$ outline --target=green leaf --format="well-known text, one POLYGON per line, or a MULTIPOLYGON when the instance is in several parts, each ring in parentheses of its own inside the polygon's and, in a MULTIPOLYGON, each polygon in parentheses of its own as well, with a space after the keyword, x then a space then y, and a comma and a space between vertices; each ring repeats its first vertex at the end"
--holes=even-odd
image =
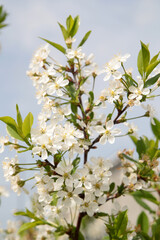
POLYGON ((77 32, 79 28, 80 23, 80 19, 79 16, 76 16, 74 20, 74 22, 69 34, 70 34, 71 37, 74 37, 77 32))
POLYGON ((131 139, 136 146, 137 144, 138 139, 134 136, 133 135, 129 137, 131 138, 131 139))
POLYGON ((91 31, 88 31, 83 38, 78 46, 79 47, 81 47, 87 40, 91 33, 91 31))
POLYGON ((154 69, 160 62, 160 60, 158 60, 154 62, 149 64, 146 69, 146 79, 154 69))
POLYGON ((149 227, 149 221, 147 216, 145 212, 143 210, 138 217, 137 221, 137 225, 140 225, 141 226, 141 230, 146 233, 148 233, 149 227))
POLYGON ((160 218, 156 220, 156 221, 152 226, 152 228, 153 240, 159 240, 160 232, 160 218))
POLYGON ((74 21, 74 20, 70 14, 69 16, 66 20, 66 24, 68 32, 70 32, 71 28, 73 27, 74 21))
POLYGON ((160 121, 157 120, 159 119, 154 118, 154 123, 156 124, 152 124, 151 122, 151 127, 152 131, 157 138, 160 139, 160 121))
POLYGON ((98 212, 96 213, 95 213, 94 217, 98 218, 99 217, 104 217, 109 216, 109 214, 102 212, 98 212))
POLYGON ((106 236, 101 239, 103 240, 110 240, 109 236, 106 236))
POLYGON ((159 51, 158 54, 157 54, 151 59, 150 64, 154 63, 155 61, 156 63, 156 59, 157 60, 160 53, 159 51))
POLYGON ((41 220, 39 221, 30 222, 22 224, 18 231, 19 235, 20 234, 25 231, 38 225, 40 225, 44 224, 41 220))
POLYGON ((28 138, 29 137, 30 137, 31 128, 33 124, 33 116, 31 112, 29 113, 28 114, 24 120, 22 127, 22 129, 24 136, 28 138))
POLYGON ((148 205, 149 204, 146 204, 143 200, 142 202, 141 198, 137 197, 134 196, 134 198, 139 205, 143 207, 143 208, 147 210, 151 213, 155 213, 155 211, 151 209, 148 205))
POLYGON ((140 138, 137 142, 137 149, 136 147, 137 152, 139 155, 140 158, 143 154, 147 153, 146 152, 146 147, 144 142, 142 138, 140 136, 140 138))
POLYGON ((110 194, 114 189, 115 187, 115 183, 113 181, 110 185, 109 190, 110 194))
POLYGON ((143 190, 138 190, 140 191, 136 191, 132 193, 132 197, 133 196, 146 199, 147 200, 156 204, 157 205, 159 205, 159 203, 156 198, 156 197, 153 196, 150 192, 143 190))
POLYGON ((2 121, 12 128, 16 130, 15 131, 17 130, 17 125, 16 121, 12 118, 8 116, 4 116, 6 117, 0 117, 0 121, 2 121))
POLYGON ((21 114, 19 110, 18 104, 16 104, 17 118, 18 127, 22 130, 22 126, 23 122, 21 114))
POLYGON ((127 159, 137 164, 140 164, 141 165, 139 162, 127 155, 123 153, 121 154, 127 159))
POLYGON ((145 82, 144 86, 145 88, 150 86, 156 83, 159 78, 160 78, 160 74, 155 75, 154 77, 150 78, 145 82))
POLYGON ((22 137, 18 134, 17 130, 16 130, 8 125, 7 126, 7 131, 10 136, 21 141, 24 141, 22 137))
POLYGON ((77 105, 73 103, 71 103, 71 109, 74 114, 77 114, 77 105))
POLYGON ((8 14, 4 11, 3 12, 3 7, 1 4, 0 9, 0 28, 2 28, 8 25, 9 24, 2 23, 5 21, 8 14))
POLYGON ((66 53, 66 49, 62 46, 58 44, 48 40, 40 37, 40 38, 48 43, 60 51, 65 54, 66 53))
POLYGON ((26 212, 20 211, 14 213, 15 216, 23 216, 28 217, 37 221, 40 220, 39 218, 35 216, 35 214, 26 208, 26 212))
POLYGON ((62 25, 58 22, 59 25, 61 29, 64 39, 65 41, 68 37, 68 33, 64 26, 62 25))
POLYGON ((115 220, 115 227, 117 231, 117 236, 119 237, 123 236, 123 234, 126 230, 128 221, 127 210, 123 212, 120 212, 116 219, 115 220))
POLYGON ((146 70, 146 69, 149 63, 150 59, 150 53, 147 45, 145 45, 141 40, 141 49, 138 55, 137 66, 138 66, 138 70, 142 77, 143 75, 144 77, 146 70))

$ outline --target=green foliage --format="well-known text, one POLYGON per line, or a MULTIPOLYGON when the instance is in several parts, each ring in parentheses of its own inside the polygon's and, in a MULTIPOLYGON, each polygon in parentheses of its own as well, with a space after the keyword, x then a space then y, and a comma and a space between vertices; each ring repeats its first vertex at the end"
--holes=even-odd
POLYGON ((141 49, 138 55, 137 66, 138 66, 138 70, 141 76, 143 77, 145 75, 146 69, 149 63, 150 59, 150 53, 147 45, 145 45, 141 40, 141 49))
POLYGON ((17 117, 17 122, 11 117, 7 116, 3 117, 0 117, 0 121, 4 122, 5 123, 7 127, 7 131, 10 136, 21 141, 23 141, 28 145, 30 146, 31 144, 29 142, 30 135, 31 129, 33 122, 33 117, 32 113, 29 113, 23 121, 22 118, 18 105, 16 105, 17 117))
POLYGON ((151 208, 144 200, 146 200, 155 204, 158 205, 160 204, 157 200, 150 192, 142 190, 137 191, 131 193, 131 194, 139 205, 143 207, 143 208, 147 210, 151 213, 155 213, 156 212, 152 209, 151 208))
POLYGON ((0 7, 0 29, 5 27, 9 24, 4 23, 8 14, 4 11, 2 4, 0 7))
POLYGON ((153 236, 152 240, 159 240, 160 234, 160 217, 157 219, 156 220, 153 224, 152 227, 152 238, 153 236))
POLYGON ((24 120, 23 124, 22 125, 22 131, 25 138, 30 138, 31 126, 32 128, 33 122, 33 116, 31 112, 29 113, 28 114, 24 120))
POLYGON ((137 225, 140 225, 140 227, 142 231, 142 232, 147 233, 148 233, 149 227, 149 221, 147 216, 145 212, 143 210, 139 215, 137 221, 137 225))
MULTIPOLYGON (((144 154, 148 156, 149 156, 150 160, 154 159, 152 158, 157 158, 159 156, 158 141, 159 140, 152 140, 154 139, 149 140, 146 136, 141 137, 138 139, 134 136, 129 137, 131 138, 136 147, 136 150, 139 155, 140 160, 144 154)), ((156 135, 157 139, 158 137, 158 130, 159 129, 158 127, 160 122, 157 119, 156 121, 156 125, 151 124, 152 128, 152 131, 154 131, 156 135)), ((128 157, 129 161, 130 160, 129 157, 128 157)))
POLYGON ((150 78, 145 82, 144 87, 148 87, 156 83, 159 78, 160 78, 160 74, 159 74, 155 75, 155 76, 150 78))
POLYGON ((52 46, 56 48, 58 50, 65 54, 66 53, 66 49, 62 46, 61 45, 51 41, 44 38, 41 38, 40 36, 40 38, 48 43, 52 46))
POLYGON ((78 46, 79 47, 81 47, 87 40, 91 33, 91 31, 88 31, 83 38, 78 46))
POLYGON ((156 137, 160 140, 160 121, 158 119, 154 118, 154 124, 151 123, 151 127, 153 132, 156 137))
MULTIPOLYGON (((80 19, 79 16, 77 16, 73 19, 71 15, 70 14, 66 21, 66 27, 62 25, 62 24, 58 22, 60 28, 63 35, 63 37, 67 46, 67 48, 71 48, 72 47, 72 43, 73 42, 69 43, 65 40, 70 39, 72 39, 76 34, 79 28, 80 23, 80 19)), ((54 47, 58 50, 64 54, 66 53, 66 49, 62 46, 61 45, 51 41, 44 38, 40 38, 43 40, 50 44, 50 45, 54 47)), ((83 38, 79 44, 78 47, 81 47, 87 40, 91 32, 92 31, 88 31, 83 38)))
POLYGON ((110 238, 108 239, 116 239, 127 240, 127 235, 129 231, 127 230, 128 218, 127 213, 127 209, 126 211, 120 212, 119 213, 117 217, 113 217, 112 220, 110 218, 110 223, 108 224, 106 224, 107 230, 106 230, 110 238))
POLYGON ((146 81, 146 83, 145 84, 144 87, 147 87, 153 85, 158 79, 155 77, 148 79, 147 82, 146 80, 151 73, 160 62, 160 60, 158 60, 159 54, 160 53, 156 54, 150 61, 150 52, 148 46, 149 45, 145 45, 141 40, 141 49, 138 55, 137 66, 138 66, 138 70, 144 81, 144 82, 146 81))

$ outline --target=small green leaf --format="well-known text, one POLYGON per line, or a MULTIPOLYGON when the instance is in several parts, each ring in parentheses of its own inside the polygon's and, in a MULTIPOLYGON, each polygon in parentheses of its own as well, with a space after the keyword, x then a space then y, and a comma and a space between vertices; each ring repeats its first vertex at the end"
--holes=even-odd
POLYGON ((145 75, 146 69, 149 63, 150 59, 150 53, 147 45, 145 45, 141 40, 141 49, 138 55, 137 66, 138 66, 138 70, 142 77, 145 75))
POLYGON ((152 228, 153 240, 159 240, 160 232, 160 218, 158 218, 152 226, 152 228))
POLYGON ((71 103, 71 109, 74 114, 77 114, 77 105, 73 103, 71 103))
POLYGON ((60 51, 65 54, 66 53, 66 49, 62 46, 58 44, 48 40, 40 37, 40 38, 48 43, 60 51))
POLYGON ((7 126, 7 131, 10 136, 21 141, 24 141, 22 137, 18 134, 17 130, 16 130, 8 125, 7 126))
POLYGON ((81 47, 87 40, 91 33, 91 31, 88 31, 83 38, 78 46, 79 47, 81 47))
POLYGON ((80 19, 79 16, 76 16, 74 20, 74 22, 69 34, 70 34, 71 37, 74 37, 77 32, 79 28, 80 23, 80 19))
POLYGON ((15 131, 17 130, 17 126, 16 121, 12 118, 8 116, 4 116, 6 117, 0 117, 0 121, 2 121, 12 128, 16 130, 15 131))
POLYGON ((148 233, 149 227, 149 221, 147 216, 145 212, 143 210, 138 217, 137 221, 137 225, 140 225, 141 226, 141 230, 146 233, 148 233))
POLYGON ((16 104, 17 118, 18 127, 22 130, 22 126, 23 122, 21 114, 19 110, 18 104, 16 104))
POLYGON ((151 59, 150 64, 154 63, 155 61, 156 63, 156 59, 157 60, 160 53, 159 51, 158 54, 157 54, 151 59))
POLYGON ((144 86, 145 88, 150 86, 156 83, 159 78, 160 78, 160 74, 155 75, 154 77, 150 78, 145 82, 144 86))
POLYGON ((131 139, 136 146, 138 139, 134 136, 132 136, 134 135, 130 136, 131 139))
POLYGON ((74 21, 74 20, 70 14, 69 16, 66 20, 66 24, 68 32, 70 32, 71 28, 73 27, 74 21))
POLYGON ((143 138, 139 137, 141 138, 137 141, 137 149, 136 147, 137 153, 138 153, 140 157, 144 154, 146 153, 146 148, 143 138))
POLYGON ((64 39, 65 41, 68 37, 68 33, 64 26, 62 25, 58 22, 59 25, 61 29, 64 39))
POLYGON ((154 118, 154 123, 156 124, 152 124, 151 122, 151 125, 152 131, 157 138, 160 139, 160 121, 157 120, 159 119, 154 118))
POLYGON ((150 74, 160 62, 160 60, 158 60, 154 62, 149 64, 146 69, 146 79, 150 74))
POLYGON ((137 197, 134 196, 134 198, 139 205, 143 207, 143 208, 147 210, 151 213, 155 213, 155 211, 151 209, 148 205, 148 203, 147 205, 144 201, 143 202, 141 198, 137 197))
POLYGON ((127 155, 123 153, 121 154, 127 159, 137 164, 140 164, 141 165, 139 162, 127 155))
POLYGON ((147 200, 156 204, 157 205, 159 205, 159 203, 156 198, 156 197, 153 196, 150 192, 143 190, 138 190, 140 191, 136 191, 132 193, 132 197, 133 196, 146 199, 147 200))
POLYGON ((33 116, 31 112, 26 116, 26 118, 24 120, 22 127, 22 129, 24 136, 28 138, 29 137, 30 137, 31 128, 33 124, 33 116))
POLYGON ((116 219, 115 220, 115 227, 117 231, 117 236, 120 237, 122 236, 126 229, 128 221, 127 210, 126 211, 120 212, 116 219))
POLYGON ((18 231, 19 235, 20 234, 25 231, 36 226, 44 224, 41 220, 39 221, 30 222, 22 224, 18 231))
POLYGON ((114 190, 115 186, 115 183, 113 181, 110 185, 109 191, 110 193, 114 190))

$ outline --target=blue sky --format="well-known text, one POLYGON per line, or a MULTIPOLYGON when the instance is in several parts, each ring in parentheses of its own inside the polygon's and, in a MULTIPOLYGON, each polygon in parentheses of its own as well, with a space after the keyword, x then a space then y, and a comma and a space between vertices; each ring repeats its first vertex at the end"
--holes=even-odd
MULTIPOLYGON (((124 0, 120 1, 116 0, 111 1, 107 0, 65 0, 61 0, 57 1, 53 0, 29 0, 25 1, 17 0, 14 1, 6 0, 1 1, 9 15, 7 21, 10 25, 2 31, 0 35, 1 52, 0 53, 0 105, 0 116, 9 115, 15 117, 15 105, 18 103, 24 117, 30 111, 36 116, 40 109, 35 98, 35 92, 30 79, 25 75, 31 58, 34 52, 43 42, 38 37, 44 37, 52 41, 63 43, 63 39, 56 21, 63 23, 69 14, 75 16, 80 14, 81 22, 77 43, 89 29, 93 31, 83 50, 88 54, 94 52, 95 59, 99 66, 102 66, 117 53, 130 53, 131 57, 128 61, 128 65, 133 67, 135 75, 137 75, 136 64, 137 56, 140 46, 140 39, 145 43, 150 43, 150 48, 152 55, 156 54, 160 49, 160 37, 159 24, 160 0, 133 0, 135 1, 124 0)), ((114 147, 109 147, 109 151, 102 153, 105 155, 110 155, 116 150, 128 146, 128 142, 125 138, 124 140, 118 140, 114 147)), ((146 133, 150 134, 149 130, 149 123, 147 120, 143 122, 139 121, 138 123, 142 134, 146 133)), ((53 49, 53 57, 59 61, 63 61, 62 55, 53 49)), ((0 135, 5 134, 4 125, 0 124, 0 135)), ((15 208, 16 196, 12 194, 14 200, 12 204, 15 208)), ((5 219, 7 219, 9 212, 5 214, 5 219)), ((101 90, 101 83, 97 88, 101 90)), ((157 111, 158 109, 158 99, 157 102, 157 111)), ((8 151, 5 155, 9 154, 8 151)))

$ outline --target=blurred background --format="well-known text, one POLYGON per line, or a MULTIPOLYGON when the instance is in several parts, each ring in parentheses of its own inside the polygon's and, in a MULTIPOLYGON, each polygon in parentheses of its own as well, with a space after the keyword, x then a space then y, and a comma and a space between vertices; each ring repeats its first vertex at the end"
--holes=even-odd
MULTIPOLYGON (((15 117, 16 113, 16 102, 18 104, 23 116, 27 116, 28 112, 32 112, 35 118, 35 126, 36 124, 37 115, 41 109, 35 97, 35 90, 30 79, 26 75, 30 61, 36 49, 45 43, 38 37, 43 37, 52 41, 63 44, 63 38, 57 22, 64 24, 67 17, 70 13, 73 17, 80 14, 81 23, 77 39, 77 44, 88 30, 92 30, 92 33, 84 46, 83 50, 87 55, 94 53, 97 64, 101 67, 116 54, 121 53, 121 54, 130 53, 131 55, 127 63, 127 67, 133 67, 133 73, 136 78, 138 74, 136 69, 137 57, 140 47, 140 40, 146 44, 150 43, 151 56, 155 55, 160 49, 160 33, 159 29, 160 23, 159 15, 160 9, 160 0, 138 0, 130 1, 88 0, 61 0, 57 1, 53 0, 34 0, 23 1, 17 0, 13 1, 7 0, 2 0, 1 3, 9 14, 6 21, 9 25, 0 32, 0 43, 1 47, 0 52, 0 116, 10 116, 15 117)), ((21 209, 29 203, 29 197, 23 194, 18 198, 15 193, 11 193, 11 198, 2 199, 2 205, 0 208, 0 221, 4 225, 8 218, 12 218, 12 210, 17 208, 21 209)), ((120 150, 126 148, 134 148, 128 137, 121 139, 117 139, 116 144, 112 145, 106 145, 105 150, 95 153, 96 156, 102 155, 106 158, 120 150)), ((148 119, 136 121, 141 135, 145 134, 152 137, 148 119)), ((1 168, 2 161, 5 156, 12 156, 13 152, 6 151, 0 157, 0 185, 4 185, 9 191, 9 185, 4 180, 1 168)), ((64 62, 64 56, 60 53, 53 49, 52 56, 59 62, 64 62)), ((0 136, 6 135, 5 125, 0 122, 0 136)), ((26 154, 18 157, 24 162, 30 160, 30 155, 26 154)), ((101 83, 97 84, 97 93, 104 87, 101 79, 101 83)), ((155 99, 157 113, 158 115, 159 100, 155 99)), ((136 115, 141 112, 141 108, 136 108, 136 115)))

